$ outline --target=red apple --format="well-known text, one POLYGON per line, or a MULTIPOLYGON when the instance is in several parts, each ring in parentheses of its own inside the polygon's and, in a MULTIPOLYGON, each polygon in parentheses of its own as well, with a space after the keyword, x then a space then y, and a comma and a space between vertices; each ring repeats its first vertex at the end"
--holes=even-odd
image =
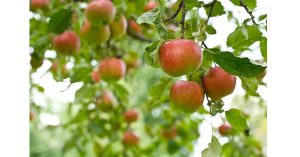
POLYGON ((232 132, 232 130, 231 126, 230 126, 226 124, 223 124, 219 126, 218 130, 221 135, 224 136, 230 135, 232 132))
POLYGON ((122 15, 117 19, 115 18, 113 22, 110 25, 111 32, 112 38, 118 38, 123 36, 123 34, 124 36, 127 30, 127 21, 125 16, 123 15, 122 15))
POLYGON ((114 97, 112 93, 113 92, 108 91, 104 91, 101 98, 96 98, 96 106, 98 106, 101 110, 106 111, 111 111, 113 109, 114 105, 114 97))
POLYGON ((139 142, 139 137, 132 132, 127 131, 127 132, 124 133, 123 138, 123 143, 128 146, 133 146, 138 144, 139 142))
POLYGON ((124 113, 124 118, 126 122, 130 123, 136 121, 138 118, 138 112, 137 111, 132 109, 133 110, 129 110, 124 113))
POLYGON ((72 31, 65 31, 65 32, 61 34, 54 37, 52 43, 55 50, 60 53, 65 54, 73 54, 79 49, 80 45, 80 40, 78 36, 72 31))
POLYGON ((95 1, 91 1, 87 6, 85 10, 85 15, 89 22, 93 25, 104 25, 109 24, 114 20, 116 12, 116 9, 114 5, 111 1, 105 0, 93 0, 95 1))
POLYGON ((156 6, 157 8, 157 3, 154 1, 149 1, 145 7, 144 8, 145 13, 146 12, 151 10, 155 8, 156 6))
POLYGON ((126 65, 123 60, 117 58, 111 57, 109 58, 103 59, 99 65, 99 73, 102 79, 103 80, 108 82, 112 81, 116 81, 124 77, 126 72, 126 65))
POLYGON ((171 103, 181 110, 185 112, 186 113, 192 113, 196 111, 202 106, 204 98, 204 93, 202 88, 198 83, 190 81, 184 81, 180 80, 173 84, 170 91, 170 99, 171 103))
POLYGON ((175 77, 181 76, 185 74, 189 74, 193 72, 199 68, 202 62, 202 53, 201 49, 198 44, 190 40, 184 39, 176 39, 165 42, 161 45, 159 51, 159 61, 160 65, 164 72, 165 72, 169 75, 175 77))
POLYGON ((204 88, 206 94, 213 100, 219 100, 224 97, 230 94, 234 91, 236 83, 236 77, 226 72, 220 67, 215 67, 211 69, 210 69, 207 75, 203 77, 202 81, 204 88))
POLYGON ((136 32, 141 33, 142 31, 142 29, 139 24, 137 24, 135 20, 130 19, 129 21, 128 19, 129 29, 132 30, 134 32, 136 32))
POLYGON ((177 132, 176 127, 171 127, 173 128, 165 129, 162 131, 162 136, 167 139, 172 139, 176 137, 177 136, 177 132))
POLYGON ((94 70, 93 72, 92 70, 91 77, 93 82, 96 83, 100 82, 101 78, 99 74, 99 71, 98 70, 94 70))
POLYGON ((93 26, 87 21, 86 20, 83 26, 80 31, 80 33, 81 37, 89 41, 89 42, 93 42, 97 44, 100 44, 107 41, 109 38, 111 34, 109 27, 110 26, 93 26))
POLYGON ((31 0, 30 8, 33 10, 39 9, 43 9, 47 8, 50 2, 49 0, 31 0))

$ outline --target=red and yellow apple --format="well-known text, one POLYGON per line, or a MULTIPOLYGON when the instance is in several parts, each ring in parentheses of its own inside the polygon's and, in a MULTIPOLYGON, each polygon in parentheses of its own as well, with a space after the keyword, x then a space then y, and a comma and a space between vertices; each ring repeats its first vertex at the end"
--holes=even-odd
POLYGON ((139 137, 132 132, 128 131, 124 133, 123 138, 123 143, 128 146, 133 146, 138 144, 139 142, 139 137))
POLYGON ((234 91, 236 83, 236 77, 230 74, 225 71, 220 67, 215 67, 211 69, 210 69, 207 75, 205 75, 202 79, 203 86, 206 94, 213 100, 219 100, 224 97, 230 94, 234 91))
POLYGON ((111 34, 112 38, 119 38, 123 36, 123 34, 124 36, 127 30, 127 21, 125 16, 124 15, 120 15, 117 20, 117 18, 114 19, 114 20, 110 25, 111 34))
POLYGON ((172 127, 168 129, 164 129, 162 132, 162 136, 166 139, 172 139, 176 137, 177 135, 177 131, 176 127, 172 127))
POLYGON ((100 44, 107 41, 109 38, 111 34, 109 27, 109 26, 106 25, 102 26, 94 26, 89 23, 91 22, 85 21, 85 24, 84 22, 83 26, 80 31, 80 34, 82 38, 88 40, 86 41, 92 42, 98 44, 100 44))
POLYGON ((87 6, 85 10, 85 15, 89 22, 93 25, 104 25, 109 24, 114 20, 116 13, 116 9, 114 5, 111 1, 105 0, 93 0, 95 1, 91 1, 87 6))
POLYGON ((151 10, 158 6, 156 2, 152 0, 148 2, 144 8, 145 13, 146 12, 151 10))
POLYGON ((117 58, 111 57, 110 57, 101 61, 99 65, 99 73, 102 79, 103 80, 108 82, 112 81, 116 81, 123 78, 125 76, 126 70, 126 65, 123 60, 117 58))
POLYGON ((138 24, 137 23, 135 20, 131 19, 129 20, 128 21, 128 25, 130 30, 136 33, 141 33, 142 31, 142 29, 140 25, 138 24))
POLYGON ((185 81, 179 80, 172 85, 170 92, 170 100, 173 105, 179 109, 186 113, 191 113, 195 112, 202 106, 204 98, 204 92, 202 88, 198 83, 190 81, 185 81))
POLYGON ((200 46, 196 43, 190 40, 184 39, 175 39, 163 43, 160 47, 159 50, 159 62, 161 67, 164 72, 171 76, 176 77, 191 73, 198 69, 200 66, 202 62, 202 52, 200 46))
POLYGON ((231 134, 233 130, 232 131, 232 127, 226 124, 223 124, 219 126, 218 129, 219 133, 223 136, 226 136, 231 134))
POLYGON ((61 34, 54 37, 52 41, 53 46, 56 51, 63 54, 68 54, 68 55, 76 53, 80 46, 80 40, 78 36, 72 31, 66 31, 61 34))
POLYGON ((136 121, 138 118, 138 112, 136 110, 132 109, 127 111, 124 113, 124 118, 126 122, 130 123, 136 121))

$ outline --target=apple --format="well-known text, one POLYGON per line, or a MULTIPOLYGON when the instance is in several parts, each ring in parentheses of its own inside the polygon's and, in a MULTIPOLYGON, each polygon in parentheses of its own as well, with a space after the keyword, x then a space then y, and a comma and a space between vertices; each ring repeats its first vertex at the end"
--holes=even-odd
POLYGON ((110 26, 103 25, 105 26, 94 26, 89 23, 91 22, 85 21, 82 28, 81 28, 80 32, 80 36, 90 42, 93 42, 97 44, 100 44, 107 41, 109 38, 111 34, 109 27, 110 26))
POLYGON ((112 92, 108 91, 104 91, 101 97, 100 98, 96 98, 96 106, 100 108, 101 110, 106 111, 111 111, 113 109, 114 105, 114 97, 112 92))
POLYGON ((226 124, 223 124, 219 126, 218 129, 219 133, 223 136, 226 136, 231 134, 232 132, 232 127, 226 124))
POLYGON ((171 127, 173 128, 165 129, 162 131, 162 136, 166 139, 172 139, 176 137, 177 135, 177 131, 176 127, 171 127))
POLYGON ((226 72, 220 67, 215 67, 211 69, 210 69, 207 75, 205 75, 202 79, 203 86, 206 94, 213 100, 219 100, 224 97, 230 94, 234 91, 236 83, 236 77, 226 72))
POLYGON ((202 62, 202 53, 201 49, 198 44, 190 40, 184 39, 173 39, 162 44, 159 49, 159 62, 161 67, 164 72, 171 76, 176 77, 181 76, 185 74, 189 74, 193 72, 199 68, 202 62))
POLYGON ((53 46, 56 51, 60 53, 69 55, 73 54, 79 49, 80 45, 80 40, 78 36, 72 31, 66 31, 61 34, 54 37, 52 41, 53 46))
POLYGON ((170 100, 173 105, 179 109, 186 113, 192 113, 196 111, 202 106, 204 98, 204 93, 202 88, 197 82, 179 80, 172 85, 170 92, 170 100))
POLYGON ((91 77, 93 82, 96 83, 100 82, 101 78, 99 74, 99 71, 97 70, 95 70, 91 72, 91 77))
POLYGON ((118 19, 115 18, 113 22, 110 25, 111 34, 112 38, 119 38, 123 36, 123 34, 124 36, 127 30, 127 21, 125 16, 124 15, 120 15, 118 19))
POLYGON ((123 78, 125 76, 126 70, 126 65, 123 60, 114 57, 110 57, 101 61, 99 65, 99 73, 102 79, 103 80, 108 82, 112 81, 116 81, 123 78))
POLYGON ((124 133, 123 136, 123 143, 128 146, 133 146, 138 144, 139 142, 139 137, 132 132, 128 131, 124 133))
POLYGON ((128 21, 129 29, 133 31, 134 32, 136 32, 141 33, 142 31, 142 29, 140 25, 136 23, 136 21, 132 19, 131 19, 129 20, 128 21))
POLYGON ((151 2, 150 0, 144 8, 144 11, 147 12, 155 8, 156 6, 157 8, 157 3, 156 2, 151 0, 151 2))
POLYGON ((87 6, 85 10, 85 15, 89 22, 93 25, 104 25, 109 24, 114 20, 116 13, 116 9, 114 5, 111 1, 105 0, 93 0, 95 1, 91 1, 87 6))
POLYGON ((127 111, 124 113, 124 118, 126 122, 130 123, 136 121, 138 118, 138 112, 136 110, 132 109, 127 111))
POLYGON ((31 10, 42 9, 43 9, 47 8, 50 2, 49 0, 31 0, 31 2, 30 6, 31 10))

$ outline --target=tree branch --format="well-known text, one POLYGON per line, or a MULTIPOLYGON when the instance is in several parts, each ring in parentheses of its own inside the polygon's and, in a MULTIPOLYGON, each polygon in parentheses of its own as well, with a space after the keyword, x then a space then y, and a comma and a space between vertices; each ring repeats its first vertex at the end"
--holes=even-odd
POLYGON ((129 29, 127 31, 128 35, 129 35, 134 38, 142 41, 151 43, 152 41, 152 40, 139 33, 134 32, 129 29))
POLYGON ((250 16, 252 21, 256 26, 258 24, 255 22, 255 18, 253 14, 252 15, 252 11, 249 10, 249 9, 245 4, 243 0, 239 0, 240 2, 240 4, 250 16))
POLYGON ((181 1, 176 11, 172 16, 172 17, 169 18, 164 20, 164 22, 167 22, 175 18, 176 18, 180 11, 182 7, 182 3, 183 5, 182 1, 183 2, 182 0, 181 1))
POLYGON ((181 0, 181 5, 182 13, 182 17, 180 22, 181 26, 181 39, 185 38, 184 37, 185 23, 185 12, 186 12, 185 8, 185 4, 184 0, 181 0))

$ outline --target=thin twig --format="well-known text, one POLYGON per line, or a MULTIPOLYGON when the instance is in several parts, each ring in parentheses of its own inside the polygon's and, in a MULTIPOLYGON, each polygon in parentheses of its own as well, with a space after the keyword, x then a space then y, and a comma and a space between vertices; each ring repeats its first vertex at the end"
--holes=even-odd
POLYGON ((258 24, 255 22, 255 18, 253 14, 252 15, 252 11, 249 10, 249 9, 245 4, 243 0, 239 0, 240 2, 240 4, 250 16, 252 21, 256 26, 258 24))
POLYGON ((181 3, 182 14, 182 18, 180 22, 181 26, 181 39, 185 38, 184 37, 185 23, 185 12, 186 12, 185 8, 185 4, 184 0, 181 0, 182 5, 181 3))
POLYGON ((145 42, 149 42, 149 43, 153 41, 150 39, 149 39, 143 35, 139 33, 135 33, 128 29, 127 33, 129 33, 127 34, 134 38, 145 42))
POLYGON ((172 17, 169 18, 164 20, 164 22, 167 22, 175 18, 176 18, 180 11, 182 7, 183 1, 184 0, 181 0, 181 1, 176 11, 172 16, 172 17))
MULTIPOLYGON (((201 30, 203 26, 208 24, 210 18, 212 14, 213 8, 215 4, 217 1, 218 0, 213 0, 213 1, 207 4, 207 8, 209 5, 210 8, 207 19, 205 23, 201 28, 201 30)), ((204 45, 207 49, 207 47, 204 42, 204 40, 201 45, 201 46, 204 45)), ((205 8, 205 5, 204 6, 205 8)))

